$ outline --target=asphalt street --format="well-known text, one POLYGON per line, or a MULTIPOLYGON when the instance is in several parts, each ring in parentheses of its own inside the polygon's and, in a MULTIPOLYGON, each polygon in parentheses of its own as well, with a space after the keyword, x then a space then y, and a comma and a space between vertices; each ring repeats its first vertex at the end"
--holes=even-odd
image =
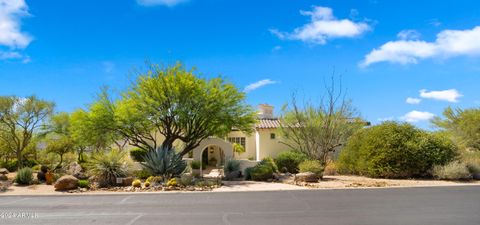
POLYGON ((70 225, 81 224, 174 224, 227 225, 231 224, 252 225, 256 224, 269 225, 291 225, 314 224, 345 225, 394 225, 480 225, 480 186, 466 186, 464 187, 436 187, 412 188, 333 190, 272 191, 266 192, 199 193, 164 193, 146 194, 66 196, 0 196, 0 224, 66 224, 70 225))

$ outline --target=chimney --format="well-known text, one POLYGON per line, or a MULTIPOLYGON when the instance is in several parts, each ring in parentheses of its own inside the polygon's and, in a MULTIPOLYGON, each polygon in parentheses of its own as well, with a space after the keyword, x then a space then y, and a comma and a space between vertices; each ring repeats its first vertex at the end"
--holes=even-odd
POLYGON ((273 119, 273 111, 274 107, 270 105, 266 104, 259 104, 258 107, 259 112, 258 113, 258 117, 261 119, 273 119))

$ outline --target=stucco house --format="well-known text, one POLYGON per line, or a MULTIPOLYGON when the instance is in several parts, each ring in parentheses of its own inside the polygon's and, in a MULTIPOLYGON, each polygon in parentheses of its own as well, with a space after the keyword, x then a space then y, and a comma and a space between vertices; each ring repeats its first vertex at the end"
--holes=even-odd
POLYGON ((267 104, 260 104, 258 107, 258 120, 254 128, 254 132, 251 134, 246 134, 237 130, 233 130, 228 134, 226 138, 213 137, 203 140, 198 147, 193 150, 193 160, 201 161, 203 166, 208 165, 212 167, 216 167, 224 165, 227 159, 242 160, 242 167, 247 167, 266 157, 270 157, 275 158, 280 152, 290 150, 287 146, 281 143, 281 136, 278 130, 280 123, 278 118, 275 118, 273 113, 274 107, 267 104), (240 154, 234 153, 233 147, 233 143, 237 143, 244 147, 245 152, 240 154))

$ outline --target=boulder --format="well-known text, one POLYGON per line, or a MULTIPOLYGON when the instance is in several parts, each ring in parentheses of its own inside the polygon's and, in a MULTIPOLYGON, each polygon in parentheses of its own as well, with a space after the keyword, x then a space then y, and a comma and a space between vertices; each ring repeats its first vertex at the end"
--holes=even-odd
POLYGON ((295 182, 318 182, 319 178, 320 179, 315 173, 309 172, 305 172, 303 173, 299 173, 295 175, 295 182))
POLYGON ((46 177, 44 172, 41 171, 37 173, 37 177, 38 181, 44 182, 46 181, 46 177))
POLYGON ((69 175, 66 175, 61 177, 55 182, 54 186, 56 191, 63 191, 67 190, 76 189, 78 186, 78 182, 79 180, 73 176, 69 175))
POLYGON ((6 175, 10 172, 5 168, 0 168, 0 174, 5 175, 6 175))
POLYGON ((2 174, 0 174, 0 181, 7 181, 8 179, 8 177, 6 175, 2 174))
POLYGON ((76 162, 74 162, 70 164, 68 168, 67 173, 81 180, 88 179, 88 177, 83 169, 81 165, 76 162))

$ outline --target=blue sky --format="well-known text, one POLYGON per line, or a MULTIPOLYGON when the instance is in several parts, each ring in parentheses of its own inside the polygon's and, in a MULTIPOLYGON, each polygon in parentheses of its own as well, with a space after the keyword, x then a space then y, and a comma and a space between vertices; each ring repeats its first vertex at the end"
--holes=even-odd
POLYGON ((267 103, 275 105, 277 114, 281 106, 288 101, 292 92, 296 91, 306 98, 317 99, 323 94, 324 81, 330 77, 333 71, 342 76, 343 84, 354 105, 363 116, 374 123, 389 119, 411 122, 421 127, 428 128, 428 119, 441 113, 445 107, 480 107, 480 1, 393 1, 379 0, 351 1, 331 0, 319 1, 277 0, 273 1, 225 0, 176 0, 68 1, 60 0, 42 1, 0 0, 0 37, 0 95, 36 96, 56 102, 58 111, 71 111, 90 103, 101 86, 107 85, 117 91, 125 89, 134 78, 132 70, 143 66, 145 60, 158 63, 169 64, 180 61, 189 66, 195 66, 206 77, 223 76, 248 92, 248 102, 253 105, 267 103))

